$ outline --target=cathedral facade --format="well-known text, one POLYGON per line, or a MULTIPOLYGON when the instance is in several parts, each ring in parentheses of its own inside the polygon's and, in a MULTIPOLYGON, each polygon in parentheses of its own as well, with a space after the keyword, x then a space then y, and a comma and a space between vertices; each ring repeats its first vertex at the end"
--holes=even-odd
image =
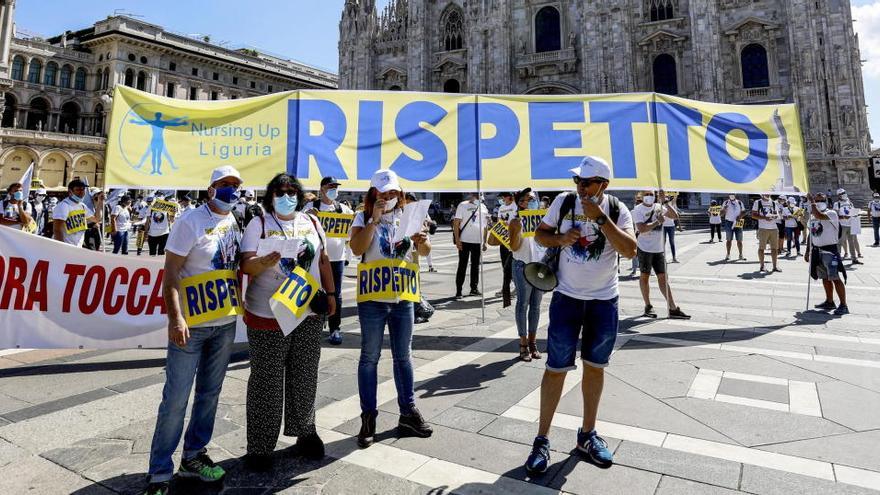
POLYGON ((374 0, 346 0, 340 24, 339 59, 339 88, 504 94, 580 94, 654 91, 704 101, 737 104, 795 103, 799 106, 813 192, 844 187, 859 199, 868 197, 874 180, 869 171, 870 143, 857 37, 854 33, 848 0, 392 0, 379 12, 374 0))

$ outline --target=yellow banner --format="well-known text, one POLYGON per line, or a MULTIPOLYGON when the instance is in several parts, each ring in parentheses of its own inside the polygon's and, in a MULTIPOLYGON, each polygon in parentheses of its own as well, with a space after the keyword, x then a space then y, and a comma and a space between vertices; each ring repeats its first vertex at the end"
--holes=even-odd
POLYGON ((510 233, 508 227, 502 221, 498 221, 492 226, 490 230, 490 234, 499 240, 502 245, 509 250, 510 248, 510 233))
POLYGON ((86 212, 83 208, 78 210, 71 210, 68 214, 65 224, 66 233, 69 235, 84 231, 87 229, 86 212))
POLYGON ((279 288, 271 298, 281 303, 297 318, 302 318, 320 287, 318 283, 310 273, 301 267, 297 266, 279 288))
POLYGON ((242 300, 236 273, 232 270, 215 270, 183 279, 180 282, 183 315, 188 325, 197 325, 230 316, 243 314, 242 300))
POLYGON ((522 234, 523 238, 528 238, 535 237, 535 233, 543 218, 546 214, 548 210, 544 209, 545 210, 524 210, 519 213, 523 226, 522 234))
POLYGON ((348 238, 350 228, 354 218, 354 214, 350 214, 327 212, 318 212, 318 217, 325 233, 328 238, 348 238))
POLYGON ((205 188, 212 168, 226 163, 238 167, 248 186, 260 187, 281 170, 297 176, 307 188, 317 188, 322 176, 335 176, 347 190, 366 190, 376 169, 396 170, 405 191, 473 191, 480 176, 484 191, 515 190, 527 184, 540 190, 571 189, 571 170, 586 155, 602 156, 613 168, 612 190, 659 187, 684 191, 747 192, 794 192, 807 190, 806 161, 797 110, 794 105, 728 105, 695 101, 652 93, 601 95, 494 96, 432 93, 303 90, 238 100, 190 101, 162 97, 117 85, 107 146, 106 186, 176 189, 205 188))
POLYGON ((418 265, 401 260, 387 259, 382 259, 371 262, 358 264, 358 282, 357 302, 399 300, 418 302, 420 298, 419 269, 418 265))
POLYGON ((151 211, 156 211, 164 213, 171 215, 176 215, 178 211, 178 205, 173 202, 162 200, 155 200, 151 206, 151 211))

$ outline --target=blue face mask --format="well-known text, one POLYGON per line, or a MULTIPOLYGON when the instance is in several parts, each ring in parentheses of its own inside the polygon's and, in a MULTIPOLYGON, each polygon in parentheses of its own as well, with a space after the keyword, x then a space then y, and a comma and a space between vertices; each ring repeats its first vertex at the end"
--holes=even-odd
POLYGON ((530 210, 535 210, 539 209, 539 203, 537 200, 533 199, 528 202, 528 207, 526 207, 530 210))
POLYGON ((23 199, 23 192, 19 190, 12 194, 12 196, 13 200, 20 201, 23 199))
POLYGON ((74 202, 79 203, 83 201, 84 199, 84 197, 83 196, 79 196, 72 193, 70 193, 70 197, 74 202))
POLYGON ((337 199, 338 195, 338 189, 334 188, 335 189, 330 189, 326 191, 326 196, 329 200, 334 201, 337 199))
POLYGON ((219 209, 226 212, 230 212, 240 197, 240 191, 239 187, 229 186, 216 189, 213 201, 215 206, 219 209))
POLYGON ((295 195, 291 196, 286 194, 282 196, 274 198, 273 203, 274 208, 277 213, 283 216, 288 216, 294 213, 298 205, 298 199, 295 195))

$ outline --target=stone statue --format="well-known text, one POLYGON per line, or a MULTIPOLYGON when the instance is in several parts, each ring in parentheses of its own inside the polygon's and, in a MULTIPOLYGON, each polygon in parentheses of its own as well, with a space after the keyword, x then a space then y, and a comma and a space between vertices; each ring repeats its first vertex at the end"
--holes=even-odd
POLYGON ((575 48, 577 39, 577 35, 575 30, 571 30, 569 36, 569 47, 571 48, 575 48))
POLYGON ((853 113, 852 106, 846 105, 841 108, 841 122, 844 127, 849 128, 853 123, 853 113))
POLYGON ((17 117, 13 117, 13 128, 18 128, 18 119, 17 117))
POLYGON ((524 36, 519 38, 519 52, 525 54, 527 51, 527 45, 525 37, 524 36))
POLYGON ((36 129, 38 132, 42 131, 42 127, 43 125, 42 120, 38 120, 36 127, 36 129))

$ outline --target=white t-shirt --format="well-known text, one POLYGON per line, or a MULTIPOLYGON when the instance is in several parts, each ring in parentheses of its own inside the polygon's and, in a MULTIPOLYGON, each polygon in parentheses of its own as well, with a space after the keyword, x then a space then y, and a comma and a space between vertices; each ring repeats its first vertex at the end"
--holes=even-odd
POLYGON ((126 232, 130 230, 131 225, 130 216, 131 216, 129 208, 116 205, 113 209, 111 215, 116 217, 114 227, 117 232, 126 232))
POLYGON ((869 203, 868 207, 870 214, 871 217, 880 217, 880 200, 873 200, 869 203))
MULTIPOLYGON (((664 237, 661 228, 656 228, 646 232, 640 232, 637 238, 637 244, 639 249, 645 252, 652 253, 660 253, 664 252, 664 237)), ((650 223, 659 219, 661 214, 669 212, 668 206, 653 205, 651 208, 643 204, 638 204, 632 211, 632 219, 635 224, 642 223, 650 223)))
POLYGON ((510 205, 505 204, 500 206, 498 210, 498 218, 503 221, 508 222, 515 217, 518 210, 518 206, 514 203, 508 204, 510 205))
POLYGON ((484 240, 483 231, 489 227, 491 219, 488 210, 484 204, 467 201, 463 201, 458 206, 454 218, 460 220, 460 228, 464 227, 460 235, 460 242, 482 244, 484 240), (478 205, 481 213, 473 213, 477 211, 478 205))
POLYGON ((781 213, 783 217, 788 217, 784 219, 785 227, 794 228, 798 225, 796 218, 794 218, 795 208, 789 206, 785 206, 781 208, 781 213))
MULTIPOLYGON (((306 269, 319 284, 321 283, 320 270, 320 252, 324 235, 320 222, 315 219, 314 223, 306 213, 298 212, 292 220, 282 220, 273 215, 265 215, 262 220, 255 218, 249 223, 243 235, 241 247, 242 252, 256 252, 265 227, 265 239, 301 239, 297 258, 282 258, 277 264, 263 272, 255 278, 250 278, 245 297, 247 311, 262 318, 274 318, 268 301, 297 266, 306 269)), ((306 316, 312 313, 309 309, 306 316)))
MULTIPOLYGON (((577 197, 574 210, 575 220, 572 224, 570 213, 563 219, 560 230, 563 234, 574 226, 581 230, 581 239, 572 246, 563 249, 559 262, 558 280, 559 284, 556 291, 573 298, 583 300, 609 300, 618 296, 617 253, 609 243, 597 224, 583 216, 581 201, 577 197)), ((559 194, 551 204, 541 223, 556 228, 565 194, 559 194)), ((633 233, 632 217, 629 209, 621 202, 617 224, 620 229, 633 233)), ((607 215, 609 211, 609 202, 607 194, 603 199, 601 208, 607 215)))
MULTIPOLYGON (((834 203, 833 207, 838 216, 841 217, 845 216, 852 217, 854 208, 852 202, 848 200, 846 201, 838 201, 834 203)), ((851 224, 850 218, 840 218, 839 221, 841 226, 846 227, 850 226, 851 224)))
POLYGON ((53 220, 61 220, 65 222, 63 230, 63 242, 82 248, 85 232, 87 227, 86 220, 94 216, 95 212, 82 202, 75 202, 69 197, 58 203, 52 211, 52 216, 53 220))
POLYGON ((853 208, 852 212, 852 216, 850 224, 850 235, 856 236, 861 234, 861 217, 860 219, 861 210, 857 208, 853 208))
POLYGON ((739 199, 731 200, 729 199, 724 201, 722 205, 722 209, 726 209, 724 219, 730 222, 736 223, 738 219, 744 208, 743 204, 739 199))
MULTIPOLYGON (((402 208, 398 208, 382 215, 376 228, 370 245, 363 255, 363 262, 370 262, 382 259, 396 259, 412 262, 413 243, 411 239, 406 237, 396 245, 392 244, 395 232, 399 228, 403 212, 402 208)), ((366 225, 363 211, 356 213, 352 226, 352 230, 357 227, 364 228, 366 225)), ((397 299, 376 300, 380 302, 398 303, 397 299)))
MULTIPOLYGON (((235 220, 232 214, 222 215, 215 214, 205 206, 185 213, 177 222, 167 241, 166 251, 186 258, 181 271, 181 279, 217 270, 237 270, 239 262, 240 233, 235 220)), ((192 326, 193 327, 204 327, 224 325, 235 321, 235 315, 192 326)))
POLYGON ((756 212, 764 216, 772 216, 771 220, 758 219, 758 229, 777 229, 775 215, 778 215, 778 207, 777 203, 771 200, 765 200, 759 199, 754 202, 752 209, 753 212, 756 212))
POLYGON ((810 218, 809 226, 812 245, 822 247, 824 246, 837 245, 838 240, 839 219, 836 212, 830 208, 825 210, 824 214, 828 216, 829 220, 821 220, 814 218, 810 218))
MULTIPOLYGON (((0 213, 4 219, 21 222, 17 204, 13 204, 10 200, 2 200, 3 209, 0 213)), ((23 207, 24 211, 33 217, 33 209, 28 202, 24 202, 23 207)), ((12 228, 17 230, 21 230, 25 227, 20 223, 16 225, 7 225, 6 227, 12 228)), ((39 219, 35 219, 36 222, 39 219)))
MULTIPOLYGON (((663 227, 675 227, 675 219, 664 216, 663 219, 663 227)), ((664 208, 670 209, 677 212, 674 202, 671 202, 664 205, 664 208)))
POLYGON ((168 234, 170 230, 170 223, 169 216, 167 213, 159 211, 151 211, 149 214, 150 223, 149 225, 148 236, 155 237, 168 234))
MULTIPOLYGON (((326 248, 330 262, 345 261, 345 249, 347 239, 343 238, 326 238, 326 248)), ((320 205, 319 211, 326 212, 331 212, 335 213, 337 210, 336 205, 332 204, 326 204, 320 201, 317 201, 320 205)), ((341 213, 348 214, 352 214, 351 209, 340 203, 341 213)))
MULTIPOLYGON (((719 225, 723 222, 722 221, 720 214, 720 207, 717 211, 717 213, 712 213, 711 210, 710 210, 709 217, 709 221, 710 225, 719 225)), ((710 209, 714 208, 710 206, 710 209)), ((718 208, 716 205, 715 208, 718 208)))
POLYGON ((145 202, 140 205, 140 206, 137 211, 137 214, 140 219, 145 219, 149 215, 151 206, 145 202))

